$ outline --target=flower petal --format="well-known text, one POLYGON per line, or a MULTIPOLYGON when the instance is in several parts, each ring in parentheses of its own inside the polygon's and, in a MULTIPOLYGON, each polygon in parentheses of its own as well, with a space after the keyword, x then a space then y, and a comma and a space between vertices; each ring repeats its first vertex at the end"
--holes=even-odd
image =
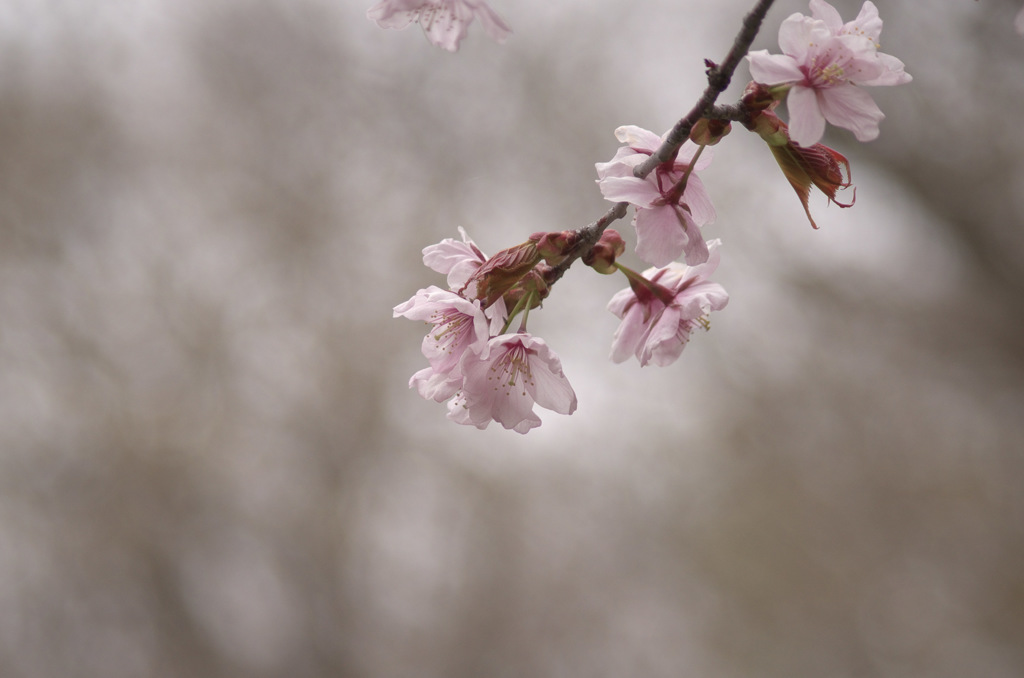
POLYGON ((655 133, 637 126, 629 125, 618 127, 615 131, 616 138, 631 148, 640 151, 654 152, 661 146, 663 139, 655 133))
POLYGON ((700 264, 687 267, 679 277, 680 281, 689 278, 694 277, 707 280, 715 272, 720 262, 721 256, 719 250, 721 243, 721 239, 714 239, 706 242, 708 253, 706 261, 700 264))
POLYGON ((474 11, 486 34, 492 39, 499 43, 503 43, 508 36, 512 33, 511 29, 499 15, 484 2, 476 4, 474 11))
POLYGON ((825 127, 825 117, 820 109, 818 92, 811 88, 800 86, 794 86, 789 92, 787 98, 787 105, 790 117, 789 130, 790 139, 795 143, 801 146, 808 147, 812 146, 820 140, 824 133, 825 127))
POLYGON ((420 9, 418 20, 431 43, 450 52, 456 52, 462 39, 466 36, 469 24, 473 17, 472 11, 461 2, 450 2, 436 5, 427 5, 420 9))
POLYGON ((446 373, 438 371, 432 367, 428 367, 413 374, 409 384, 410 389, 415 387, 422 398, 439 402, 444 402, 456 394, 462 387, 462 378, 461 373, 457 371, 446 373))
POLYGON ((707 261, 709 253, 704 239, 696 225, 693 225, 692 229, 689 233, 689 238, 684 248, 684 261, 690 266, 694 266, 702 264, 707 261))
POLYGON ((790 56, 800 65, 806 65, 811 61, 812 53, 821 49, 833 35, 823 21, 795 13, 785 20, 780 27, 779 36, 779 44, 784 54, 790 56))
POLYGON ((688 217, 679 206, 667 205, 646 209, 638 210, 634 221, 637 237, 636 254, 645 261, 657 267, 664 266, 676 259, 682 254, 690 238, 687 228, 692 221, 688 221, 688 217))
POLYGON ((392 0, 382 0, 367 10, 367 17, 376 23, 380 28, 395 29, 403 29, 415 20, 417 15, 415 11, 408 8, 405 3, 392 0))
POLYGON ((460 228, 462 243, 452 238, 447 238, 436 244, 425 247, 422 251, 424 264, 433 270, 446 275, 449 288, 455 290, 461 289, 479 266, 485 262, 487 258, 467 235, 464 229, 460 228))
MULTIPOLYGON (((867 91, 850 83, 819 92, 818 103, 825 118, 833 124, 852 131, 859 142, 871 141, 879 136, 879 124, 885 116, 867 91)), ((790 129, 792 137, 792 125, 790 129)))
POLYGON ((625 177, 607 177, 598 181, 599 187, 606 200, 617 202, 628 202, 639 207, 649 207, 655 201, 659 199, 661 195, 656 186, 649 180, 630 176, 625 177))
POLYGON ((786 55, 771 55, 766 50, 752 51, 747 56, 752 79, 759 83, 771 86, 785 83, 800 82, 804 80, 805 76, 795 59, 786 55))
POLYGON ((883 23, 879 15, 878 10, 874 3, 868 0, 863 5, 856 19, 844 25, 840 31, 851 34, 859 34, 868 37, 878 48, 880 41, 880 34, 882 30, 883 23))
POLYGON ((891 86, 909 83, 913 79, 911 75, 905 72, 905 66, 903 62, 897 58, 891 55, 883 53, 878 53, 877 58, 879 63, 882 67, 882 71, 880 75, 871 80, 863 81, 859 81, 859 84, 873 86, 891 86))
MULTIPOLYGON (((632 290, 628 288, 617 293, 616 297, 625 294, 632 298, 635 303, 626 310, 624 315, 619 315, 622 319, 613 336, 610 358, 614 363, 621 363, 637 353, 641 341, 647 329, 644 319, 645 309, 641 304, 636 302, 635 296, 632 290)), ((608 308, 618 315, 612 307, 611 301, 608 308)))
POLYGON ((652 324, 641 354, 639 357, 642 367, 652 362, 656 365, 662 367, 670 365, 678 359, 682 352, 689 337, 689 323, 682 319, 682 313, 678 307, 670 306, 665 309, 656 323, 652 324))
POLYGON ((703 183, 696 174, 691 174, 687 181, 687 185, 683 195, 683 201, 690 209, 690 215, 695 224, 702 227, 715 221, 718 216, 703 183))
POLYGON ((698 171, 705 169, 711 164, 714 153, 713 149, 709 146, 705 146, 702 152, 701 147, 688 139, 684 143, 680 148, 676 158, 675 164, 679 171, 684 171, 692 162, 694 156, 700 151, 700 156, 694 165, 693 170, 698 171))
POLYGON ((809 6, 811 10, 813 18, 822 21, 833 34, 837 34, 843 27, 843 23, 840 13, 832 6, 823 0, 810 0, 809 6))
POLYGON ((528 391, 538 405, 560 414, 572 414, 577 408, 577 397, 562 369, 560 360, 541 338, 531 336, 524 343, 530 353, 529 362, 532 381, 526 384, 528 391))

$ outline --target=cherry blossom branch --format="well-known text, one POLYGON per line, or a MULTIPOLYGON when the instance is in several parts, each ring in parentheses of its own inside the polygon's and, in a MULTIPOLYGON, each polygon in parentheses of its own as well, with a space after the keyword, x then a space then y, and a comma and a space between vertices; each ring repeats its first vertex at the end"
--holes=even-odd
POLYGON ((744 123, 748 122, 751 117, 751 111, 742 102, 738 104, 717 104, 712 106, 703 117, 710 119, 733 121, 744 123))
POLYGON ((576 231, 579 238, 578 242, 566 258, 552 269, 545 277, 545 281, 550 285, 562 277, 568 269, 576 260, 590 251, 598 241, 608 226, 615 221, 625 217, 629 206, 628 202, 618 202, 596 221, 576 231))
POLYGON ((635 168, 634 175, 639 178, 644 178, 659 165, 672 160, 689 135, 693 125, 711 110, 720 94, 729 86, 733 74, 740 62, 747 53, 760 28, 762 21, 775 0, 759 0, 755 6, 744 18, 742 27, 723 63, 720 66, 708 61, 708 78, 709 84, 696 104, 685 117, 679 120, 667 136, 662 146, 643 163, 635 168))
MULTIPOLYGON (((720 66, 709 61, 707 74, 709 83, 699 100, 686 116, 676 123, 663 144, 650 158, 635 169, 634 175, 643 179, 659 165, 674 158, 689 135, 694 124, 703 117, 711 117, 733 120, 746 120, 747 114, 742 105, 730 106, 714 106, 718 96, 729 86, 733 74, 742 59, 747 53, 760 28, 762 21, 775 0, 758 0, 757 4, 744 18, 742 27, 724 61, 720 66)), ((626 201, 616 204, 598 220, 576 231, 579 241, 565 259, 550 270, 546 276, 546 281, 549 285, 560 279, 576 260, 590 251, 610 224, 626 215, 629 205, 626 201)))
MULTIPOLYGON (((615 204, 595 222, 575 230, 533 233, 523 242, 486 257, 460 228, 462 242, 449 238, 423 249, 424 265, 447 276, 448 291, 432 285, 393 309, 393 314, 434 325, 420 346, 430 366, 415 373, 408 383, 425 399, 448 403, 449 420, 483 429, 493 421, 522 434, 542 424, 533 407, 571 415, 578 402, 557 355, 527 329, 527 315, 548 297, 551 287, 577 259, 601 274, 625 273, 630 286, 614 294, 606 308, 622 321, 612 340, 611 361, 621 363, 634 355, 641 365, 668 366, 677 360, 694 330, 709 328, 708 315, 727 306, 729 293, 709 278, 719 264, 719 239, 705 241, 700 228, 715 220, 715 209, 697 173, 712 162, 704 148, 719 142, 737 121, 763 140, 807 211, 809 191, 816 187, 837 205, 836 191, 850 187, 850 163, 843 155, 819 143, 827 122, 851 130, 860 142, 876 138, 883 114, 859 86, 899 85, 911 81, 900 59, 878 52, 882 23, 874 3, 866 0, 855 20, 846 22, 826 0, 810 0, 811 16, 795 13, 784 21, 779 33, 784 55, 749 50, 774 0, 749 0, 753 4, 721 66, 705 59, 707 84, 696 105, 663 136, 633 125, 620 126, 614 135, 623 143, 611 161, 594 165, 603 197, 615 204), (653 266, 641 274, 618 263, 627 246, 621 235, 609 226, 633 208, 637 257, 653 266), (737 103, 716 104, 744 57, 749 59, 752 80, 737 103), (793 97, 788 125, 772 112, 777 103, 788 96, 793 97)), ((381 0, 369 13, 382 27, 404 26, 417 19, 434 43, 454 51, 473 17, 495 29, 496 21, 484 0, 381 0)))

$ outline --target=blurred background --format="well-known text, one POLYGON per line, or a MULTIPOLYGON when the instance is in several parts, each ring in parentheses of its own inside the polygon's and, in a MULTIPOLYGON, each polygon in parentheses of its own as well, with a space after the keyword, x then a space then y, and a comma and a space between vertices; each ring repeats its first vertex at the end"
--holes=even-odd
MULTIPOLYGON (((669 369, 606 360, 617 321, 604 306, 625 281, 574 266, 529 324, 559 353, 580 404, 571 418, 540 410, 544 425, 527 435, 457 426, 406 386, 425 362, 418 350, 425 326, 391 317, 391 308, 442 277, 421 266, 420 249, 465 229, 490 254, 537 231, 577 228, 605 213, 592 165, 615 154, 614 128, 632 123, 661 133, 690 108, 703 86, 703 58, 722 59, 751 1, 493 0, 516 33, 501 47, 475 26, 455 56, 428 45, 418 27, 382 32, 364 17, 371 0, 7 0, 0 5, 0 675, 7 677, 335 676, 400 677, 1013 677, 1024 675, 1024 261, 1024 40, 1011 30, 1017 0, 920 4, 880 0, 883 50, 904 59, 913 84, 872 90, 887 116, 879 139, 863 146, 841 129, 824 139, 852 160, 857 204, 847 211, 815 201, 816 232, 762 142, 740 129, 719 146, 704 179, 720 217, 704 234, 725 241, 718 277, 733 298, 669 369)), ((779 0, 754 47, 777 51, 777 26, 805 3, 779 0)), ((736 101, 749 76, 744 64, 722 102, 736 101)), ((854 18, 861 3, 839 0, 842 16, 854 18)))

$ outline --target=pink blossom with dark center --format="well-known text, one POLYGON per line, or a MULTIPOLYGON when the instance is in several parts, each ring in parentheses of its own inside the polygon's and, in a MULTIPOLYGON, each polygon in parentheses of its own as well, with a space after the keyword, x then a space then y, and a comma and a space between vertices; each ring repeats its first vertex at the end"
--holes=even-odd
POLYGON ((410 388, 415 387, 423 398, 442 402, 454 396, 461 387, 463 378, 460 368, 461 360, 467 351, 485 349, 489 336, 489 322, 478 302, 468 300, 454 293, 433 286, 419 291, 411 298, 393 309, 394 317, 400 316, 429 323, 433 326, 422 342, 422 351, 431 366, 414 374, 409 383, 410 388))
POLYGON ((613 338, 611 360, 620 364, 634 354, 643 367, 651 363, 665 367, 678 359, 693 330, 699 327, 708 328, 708 314, 726 307, 729 296, 722 286, 707 279, 719 265, 719 239, 708 243, 709 257, 706 263, 691 268, 673 261, 666 267, 648 269, 641 275, 627 271, 631 287, 614 294, 607 308, 622 320, 613 338))
POLYGON ((534 411, 534 404, 561 414, 573 414, 577 405, 577 398, 562 370, 560 359, 541 338, 523 332, 492 337, 483 351, 465 352, 460 365, 464 380, 462 390, 449 404, 449 418, 461 424, 472 425, 484 430, 491 421, 496 421, 506 428, 522 433, 541 425, 541 421, 534 411))
POLYGON ((859 141, 871 141, 879 136, 879 124, 885 116, 864 87, 905 84, 912 79, 898 58, 879 52, 882 22, 873 2, 865 2, 856 20, 844 23, 835 9, 823 0, 811 0, 812 17, 797 13, 787 18, 780 27, 779 42, 783 54, 773 55, 764 50, 754 51, 747 55, 752 76, 756 82, 771 86, 790 86, 786 99, 790 116, 789 133, 792 140, 802 146, 811 146, 818 142, 824 133, 826 121, 852 131, 859 141))

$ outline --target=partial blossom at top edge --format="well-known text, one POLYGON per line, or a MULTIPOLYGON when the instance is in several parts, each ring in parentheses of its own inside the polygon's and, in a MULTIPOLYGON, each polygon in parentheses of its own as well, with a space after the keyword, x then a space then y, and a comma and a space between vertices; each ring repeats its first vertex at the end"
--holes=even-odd
POLYGON ((773 55, 764 50, 748 53, 752 78, 758 83, 787 90, 786 98, 790 116, 789 137, 800 146, 813 146, 824 134, 826 121, 852 131, 859 141, 871 141, 879 136, 879 122, 885 117, 864 87, 906 84, 912 80, 899 59, 879 51, 882 23, 874 2, 865 2, 856 20, 844 23, 836 9, 823 0, 810 0, 811 17, 796 13, 787 18, 780 27, 779 42, 783 54, 773 55))
POLYGON ((367 11, 367 17, 382 28, 403 29, 412 23, 419 23, 431 43, 450 52, 457 51, 462 40, 467 34, 468 28, 474 19, 478 19, 489 37, 501 44, 512 33, 511 29, 499 15, 483 0, 382 0, 367 11))

